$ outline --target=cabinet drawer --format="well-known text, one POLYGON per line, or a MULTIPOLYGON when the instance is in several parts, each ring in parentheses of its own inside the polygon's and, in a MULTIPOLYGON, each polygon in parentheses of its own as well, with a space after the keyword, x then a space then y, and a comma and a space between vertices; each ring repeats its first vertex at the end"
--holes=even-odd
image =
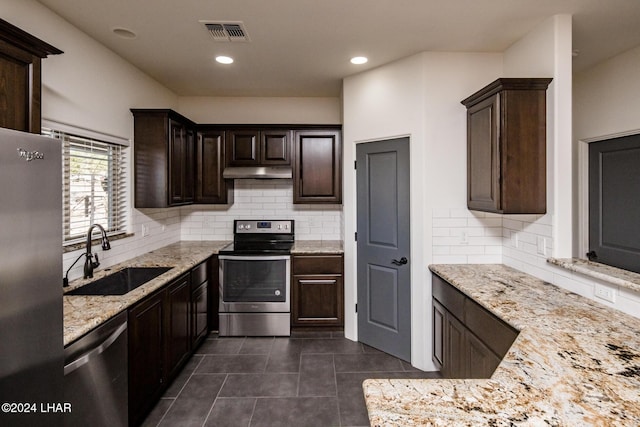
POLYGON ((445 307, 452 314, 461 321, 464 321, 464 303, 466 298, 464 294, 457 290, 451 285, 435 274, 432 277, 432 296, 445 307))
POLYGON ((207 281, 207 273, 208 273, 207 269, 208 261, 205 261, 192 269, 191 274, 191 282, 194 288, 206 281, 207 281))
POLYGON ((341 275, 343 271, 343 259, 341 255, 329 256, 322 255, 324 256, 293 256, 293 275, 308 274, 336 274, 341 275))
POLYGON ((465 323, 468 328, 494 352, 500 357, 504 356, 511 346, 517 335, 517 333, 508 325, 490 313, 484 308, 468 298, 465 302, 465 323))

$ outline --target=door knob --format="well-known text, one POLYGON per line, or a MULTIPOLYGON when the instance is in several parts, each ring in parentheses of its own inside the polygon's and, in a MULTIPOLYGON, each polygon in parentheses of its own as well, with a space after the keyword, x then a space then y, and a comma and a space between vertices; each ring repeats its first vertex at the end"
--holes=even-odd
POLYGON ((392 261, 393 264, 399 266, 403 265, 408 263, 408 261, 406 257, 402 257, 400 260, 394 259, 392 261))

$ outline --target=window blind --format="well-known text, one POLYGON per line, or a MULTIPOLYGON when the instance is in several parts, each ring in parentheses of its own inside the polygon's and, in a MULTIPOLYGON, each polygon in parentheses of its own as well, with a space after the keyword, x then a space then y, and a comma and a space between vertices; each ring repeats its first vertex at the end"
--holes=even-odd
POLYGON ((86 238, 86 232, 91 225, 96 224, 103 226, 109 235, 124 233, 126 229, 126 147, 120 145, 68 133, 52 129, 43 129, 42 134, 62 140, 63 184, 63 219, 64 243, 74 243, 86 238))

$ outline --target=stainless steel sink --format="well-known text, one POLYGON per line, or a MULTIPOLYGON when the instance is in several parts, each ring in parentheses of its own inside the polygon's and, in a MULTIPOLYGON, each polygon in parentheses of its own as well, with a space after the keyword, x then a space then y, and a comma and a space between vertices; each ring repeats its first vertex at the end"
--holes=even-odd
POLYGON ((123 295, 131 291, 173 268, 174 267, 129 267, 104 277, 67 293, 64 295, 123 295))

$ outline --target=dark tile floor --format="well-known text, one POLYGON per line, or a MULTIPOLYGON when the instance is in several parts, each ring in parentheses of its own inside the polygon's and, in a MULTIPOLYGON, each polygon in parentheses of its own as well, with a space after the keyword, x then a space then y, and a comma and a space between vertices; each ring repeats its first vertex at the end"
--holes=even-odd
POLYGON ((369 378, 438 378, 438 372, 424 372, 413 368, 410 364, 360 343, 345 339, 341 332, 294 332, 290 338, 243 338, 210 336, 199 348, 147 418, 143 426, 255 427, 262 426, 274 427, 283 426, 327 427, 332 426, 369 426, 368 418, 361 385, 363 380, 369 378))

